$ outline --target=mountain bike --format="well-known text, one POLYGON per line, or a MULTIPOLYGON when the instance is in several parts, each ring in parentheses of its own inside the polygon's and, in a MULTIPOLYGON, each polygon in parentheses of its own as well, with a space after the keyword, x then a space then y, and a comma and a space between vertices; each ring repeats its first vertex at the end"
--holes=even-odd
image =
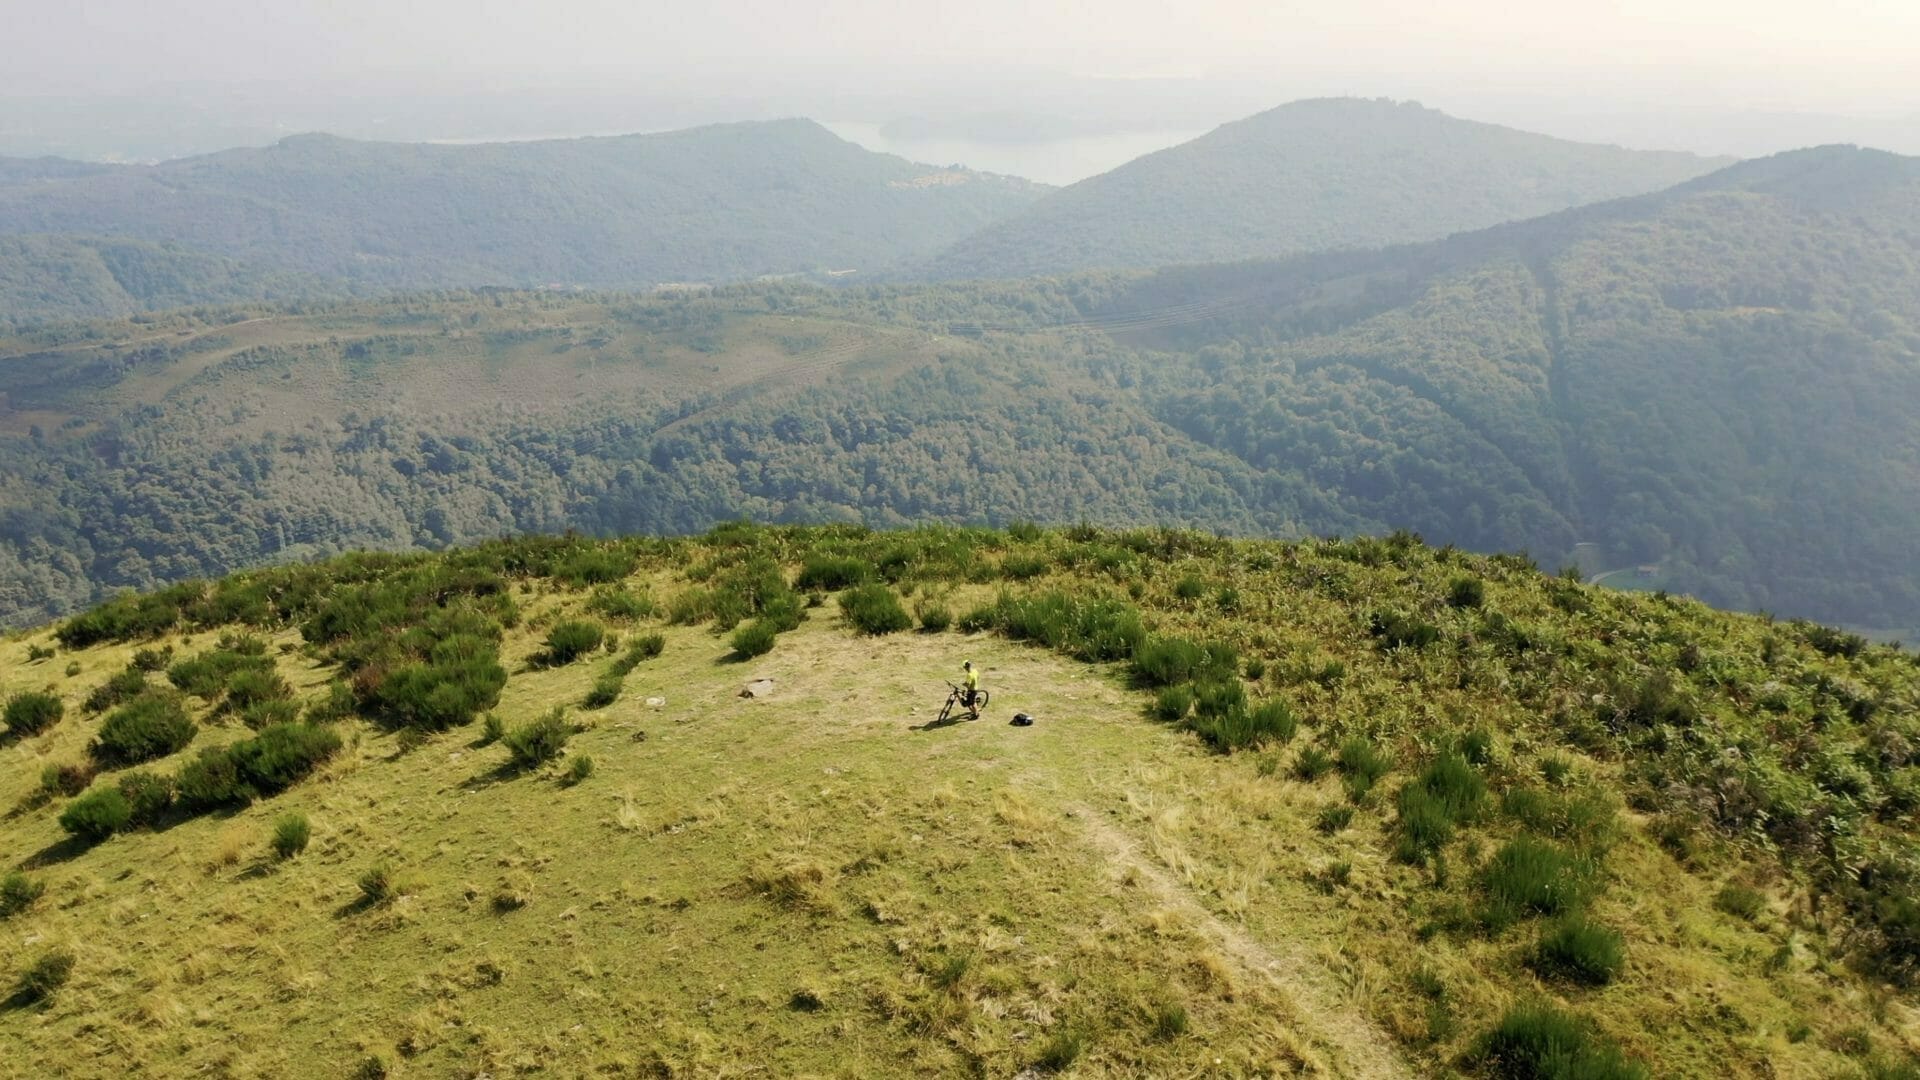
POLYGON ((968 719, 977 720, 988 702, 990 696, 987 690, 975 690, 971 706, 966 703, 967 691, 962 687, 949 682, 951 692, 944 705, 935 723, 946 723, 956 708, 967 709, 968 719))

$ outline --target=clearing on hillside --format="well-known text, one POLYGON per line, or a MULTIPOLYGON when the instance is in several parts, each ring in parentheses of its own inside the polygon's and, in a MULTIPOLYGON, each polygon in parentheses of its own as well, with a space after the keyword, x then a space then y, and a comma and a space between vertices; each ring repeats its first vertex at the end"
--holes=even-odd
POLYGON ((1906 1075, 1917 1038, 1899 859, 1910 854, 1913 764, 1888 757, 1915 740, 1920 673, 1910 656, 1815 627, 1789 626, 1543 576, 1522 561, 1429 550, 1411 539, 1246 544, 1169 531, 725 528, 688 540, 533 538, 428 556, 359 555, 128 598, 0 644, 8 727, 1 778, 0 976, 15 984, 0 1029, 23 1073, 310 1075, 644 1074, 913 1075, 1556 1075, 1536 1050, 1550 1033, 1586 1075, 1906 1075), (1701 805, 1692 775, 1732 749, 1749 765, 1734 773, 1767 813, 1701 805), (964 659, 983 669, 993 704, 981 721, 931 724, 964 659), (1797 842, 1788 796, 1877 873, 1845 881, 1818 845, 1797 842), (1806 740, 1803 772, 1754 735, 1790 727, 1806 740), (172 734, 141 762, 108 751, 147 731, 172 734))

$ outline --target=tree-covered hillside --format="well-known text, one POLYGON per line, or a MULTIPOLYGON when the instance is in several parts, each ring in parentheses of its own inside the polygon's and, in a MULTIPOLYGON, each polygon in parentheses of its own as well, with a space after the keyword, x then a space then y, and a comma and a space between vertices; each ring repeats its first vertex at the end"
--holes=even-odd
POLYGON ((1909 538, 1919 534, 1920 250, 1912 160, 1832 149, 1741 166, 1712 183, 1395 251, 1068 281, 842 289, 776 283, 649 297, 459 292, 302 309, 261 307, 42 329, 0 343, 0 613, 15 623, 52 617, 111 592, 355 548, 437 547, 520 531, 691 531, 745 514, 762 521, 1167 523, 1284 537, 1414 529, 1435 542, 1512 551, 1726 604, 1894 632, 1920 627, 1920 577, 1909 538))
POLYGON ((1661 189, 1714 168, 1716 161, 1687 154, 1642 152, 1571 142, 1456 118, 1409 103, 1353 99, 1299 101, 1219 128, 1210 134, 1061 189, 1016 215, 955 243, 926 265, 926 273, 943 278, 1024 276, 1105 267, 1147 267, 1285 256, 1303 252, 1366 248, 1431 239, 1599 201, 1661 189))
POLYGON ((146 311, 206 304, 222 305, 248 301, 301 300, 349 292, 350 285, 291 272, 265 272, 225 258, 180 248, 123 239, 40 235, 32 236, 0 236, 0 323, 121 316, 146 311))
POLYGON ((122 237, 172 245, 261 267, 385 287, 512 285, 642 285, 828 270, 876 271, 935 250, 1038 197, 1045 188, 1024 181, 914 163, 862 150, 810 122, 798 120, 714 126, 664 134, 465 146, 385 144, 306 134, 262 149, 241 149, 143 167, 59 169, 57 161, 0 163, 0 232, 122 237))
POLYGON ((1195 310, 1183 325, 1142 329, 1135 341, 1203 357, 1212 374, 1165 397, 1157 414, 1203 443, 1229 450, 1274 481, 1332 491, 1355 515, 1476 546, 1523 545, 1536 552, 1563 552, 1580 540, 1600 544, 1614 566, 1658 564, 1662 580, 1728 606, 1796 611, 1879 626, 1915 627, 1920 591, 1909 553, 1920 530, 1920 413, 1920 159, 1833 147, 1743 164, 1671 192, 1582 210, 1421 247, 1346 258, 1168 273, 1141 281, 1113 310, 1195 310))

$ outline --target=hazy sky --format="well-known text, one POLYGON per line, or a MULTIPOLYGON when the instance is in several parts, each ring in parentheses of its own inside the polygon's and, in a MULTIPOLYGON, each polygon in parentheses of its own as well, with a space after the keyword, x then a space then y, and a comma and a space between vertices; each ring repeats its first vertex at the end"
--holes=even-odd
POLYGON ((1075 3, 1016 0, 910 3, 873 0, 696 0, 672 3, 582 0, 0 0, 0 93, 89 93, 185 82, 403 83, 429 77, 455 86, 489 81, 620 84, 671 83, 693 91, 741 83, 765 90, 788 78, 921 78, 931 71, 1024 69, 1110 76, 1189 75, 1292 83, 1386 93, 1453 86, 1482 93, 1599 93, 1642 100, 1680 89, 1720 105, 1845 110, 1920 105, 1920 0, 1271 0, 1264 2, 1121 0, 1075 3))

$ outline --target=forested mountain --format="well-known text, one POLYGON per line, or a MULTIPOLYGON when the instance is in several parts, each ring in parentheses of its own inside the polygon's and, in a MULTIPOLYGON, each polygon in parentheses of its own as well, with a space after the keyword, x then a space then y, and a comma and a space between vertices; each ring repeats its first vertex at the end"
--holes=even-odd
POLYGON ((1618 564, 1660 564, 1662 579, 1724 605, 1804 612, 1886 626, 1920 626, 1920 580, 1911 557, 1920 523, 1920 159, 1836 146, 1744 163, 1662 194, 1607 204, 1420 247, 1357 256, 1163 273, 1139 282, 1112 310, 1189 311, 1185 324, 1136 330, 1135 344, 1198 354, 1217 376, 1163 398, 1157 414, 1204 444, 1230 450, 1284 490, 1330 491, 1353 514, 1473 545, 1563 552, 1573 541, 1598 541, 1618 564))
POLYGON ((1476 549, 1527 549, 1552 569, 1581 541, 1604 553, 1588 572, 1647 565, 1648 580, 1723 604, 1884 628, 1920 626, 1920 570, 1910 557, 1920 526, 1920 162, 1832 147, 1745 164, 1672 190, 1409 248, 1061 281, 827 289, 779 283, 649 297, 451 292, 296 311, 255 308, 38 331, 0 343, 0 612, 14 622, 51 616, 110 591, 358 547, 438 546, 526 530, 695 530, 721 520, 1171 523, 1286 536, 1408 530, 1476 549))
POLYGON ((1367 248, 1432 239, 1598 201, 1662 189, 1726 163, 1686 154, 1643 152, 1577 143, 1456 118, 1412 103, 1354 99, 1299 101, 1220 127, 1207 135, 1058 190, 1020 213, 959 241, 930 261, 925 272, 943 278, 1020 276, 1107 267, 1147 267, 1285 256, 1303 252, 1367 248))
POLYGON ((0 324, 22 315, 38 319, 84 319, 203 304, 225 305, 239 302, 299 300, 342 295, 352 286, 293 272, 262 271, 228 259, 182 248, 123 239, 34 235, 0 237, 0 324))
POLYGON ((628 286, 826 270, 873 271, 925 255, 1036 198, 1046 189, 1021 180, 922 165, 860 149, 807 120, 713 126, 664 134, 465 146, 386 144, 307 134, 261 149, 241 149, 143 167, 103 167, 43 160, 0 162, 0 233, 129 238, 167 244, 277 272, 293 272, 381 287, 571 284, 628 286))

